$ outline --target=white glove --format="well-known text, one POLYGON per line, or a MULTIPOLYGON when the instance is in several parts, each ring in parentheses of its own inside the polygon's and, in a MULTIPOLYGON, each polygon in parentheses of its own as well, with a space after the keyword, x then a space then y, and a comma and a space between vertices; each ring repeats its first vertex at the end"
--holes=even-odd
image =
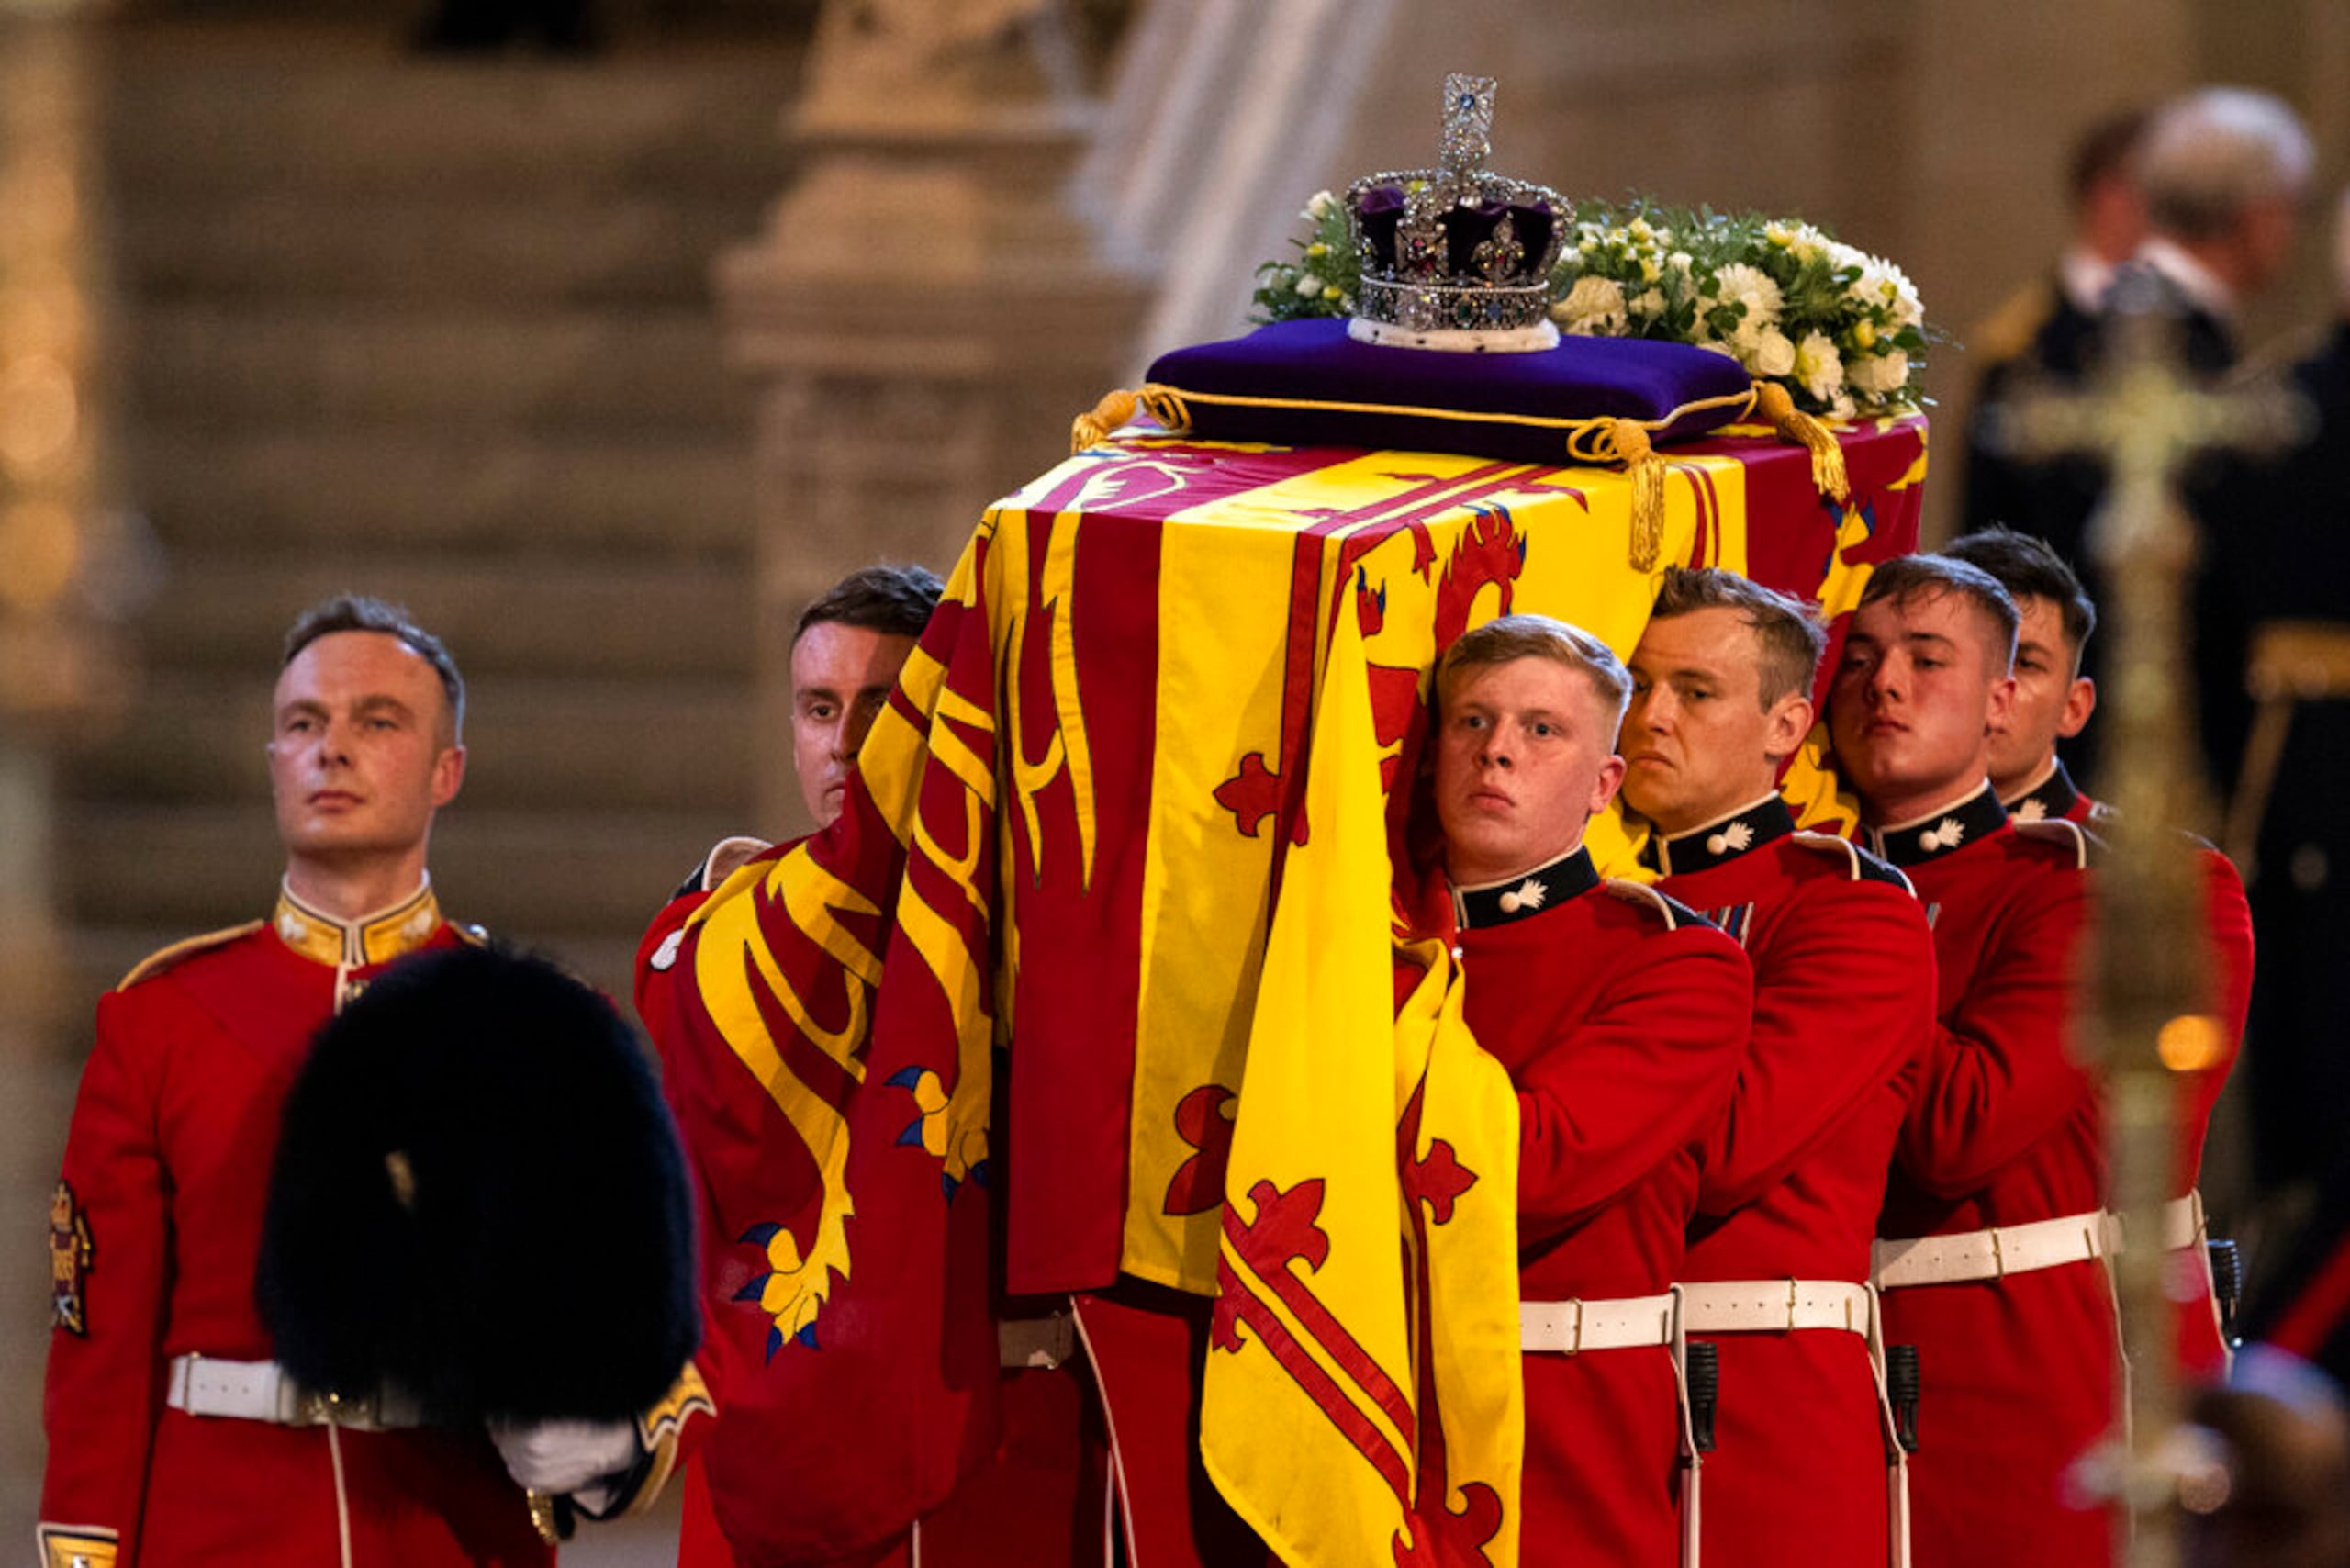
POLYGON ((597 1482, 621 1476, 635 1463, 641 1453, 635 1424, 629 1421, 602 1422, 563 1420, 509 1424, 492 1419, 487 1428, 511 1478, 525 1490, 557 1495, 580 1492, 597 1482))

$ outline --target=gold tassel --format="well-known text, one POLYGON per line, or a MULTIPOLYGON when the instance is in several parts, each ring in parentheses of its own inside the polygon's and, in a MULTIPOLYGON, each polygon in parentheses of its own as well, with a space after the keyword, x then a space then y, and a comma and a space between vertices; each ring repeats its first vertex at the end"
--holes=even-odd
POLYGON ((1608 431, 1615 457, 1622 463, 1632 487, 1630 566, 1642 572, 1654 570, 1660 557, 1664 535, 1666 462, 1654 454, 1647 429, 1635 420, 1613 420, 1608 431))
POLYGON ((1810 453, 1813 481, 1819 493, 1841 504, 1850 497, 1850 484, 1842 451, 1834 435, 1816 418, 1797 409, 1787 387, 1774 381, 1758 381, 1755 385, 1757 413, 1776 431, 1782 440, 1806 447, 1810 453))
POLYGON ((1136 391, 1117 389, 1103 396, 1090 412, 1079 415, 1072 423, 1071 453, 1081 452, 1106 440, 1109 434, 1131 420, 1140 403, 1140 398, 1136 391))

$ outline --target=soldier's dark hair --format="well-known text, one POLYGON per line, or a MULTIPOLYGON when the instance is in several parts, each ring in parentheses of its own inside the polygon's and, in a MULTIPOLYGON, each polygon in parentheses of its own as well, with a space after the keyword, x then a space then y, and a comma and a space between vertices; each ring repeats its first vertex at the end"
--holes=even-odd
POLYGON ((2098 625, 2098 612, 2075 570, 2046 541, 2001 526, 1961 537, 1944 547, 1943 554, 1982 568, 1998 580, 2017 602, 2034 598, 2048 599, 2057 607, 2065 638, 2069 646, 2073 674, 2079 675, 2086 645, 2098 625))
POLYGON ((1809 697, 1826 641, 1826 633, 1805 605, 1740 575, 1719 568, 1689 568, 1668 566, 1652 610, 1652 620, 1667 620, 1715 608, 1736 610, 1756 635, 1760 655, 1757 665, 1759 701, 1766 712, 1788 696, 1809 697))
POLYGON ((465 685, 456 664, 442 641, 418 625, 405 608, 368 595, 341 594, 313 606, 299 614, 285 637, 281 670, 312 643, 324 636, 347 632, 373 633, 395 637, 429 663, 439 679, 446 700, 451 722, 450 738, 453 744, 462 740, 466 704, 465 685))
POLYGON ((793 644, 814 624, 835 622, 891 635, 920 637, 944 592, 944 584, 935 573, 919 565, 886 563, 869 566, 848 574, 802 610, 794 627, 793 644))
POLYGON ((1619 725, 1629 699, 1631 679, 1622 662, 1605 643, 1588 632, 1549 617, 1534 614, 1510 614, 1494 619, 1460 636, 1444 654, 1438 666, 1437 685, 1439 707, 1464 669, 1505 664, 1526 657, 1544 658, 1583 674, 1598 701, 1611 714, 1609 734, 1619 725))
POLYGON ((2074 208, 2081 208, 2095 187, 2108 179, 2134 174, 2133 162, 2153 118, 2149 110, 2138 108, 2109 116, 2092 124, 2074 143, 2067 167, 2067 188, 2074 208))
POLYGON ((1995 633, 1991 650, 1999 656, 1996 672, 2003 676, 2012 668, 2020 618, 2014 600, 1997 577, 1974 564, 1940 554, 1914 554, 1882 563, 1875 567, 1855 608, 1888 600, 1902 608, 1918 599, 1956 594, 1968 600, 1995 633))

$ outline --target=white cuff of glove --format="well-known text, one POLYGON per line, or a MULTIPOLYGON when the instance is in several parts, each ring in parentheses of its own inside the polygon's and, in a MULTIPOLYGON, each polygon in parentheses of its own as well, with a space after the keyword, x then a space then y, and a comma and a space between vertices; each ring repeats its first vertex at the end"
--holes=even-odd
POLYGON ((635 1463, 641 1451, 634 1422, 560 1420, 510 1424, 494 1420, 488 1423, 489 1434, 511 1478, 526 1490, 554 1495, 577 1493, 598 1482, 621 1476, 635 1463))

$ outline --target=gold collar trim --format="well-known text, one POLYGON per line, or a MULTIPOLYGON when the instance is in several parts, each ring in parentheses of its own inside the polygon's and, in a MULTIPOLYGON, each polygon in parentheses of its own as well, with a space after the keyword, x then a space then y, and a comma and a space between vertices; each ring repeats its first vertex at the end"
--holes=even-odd
POLYGON ((274 932, 290 949, 319 963, 356 968, 386 962, 421 947, 442 924, 440 908, 428 877, 414 894, 386 908, 352 920, 344 920, 305 903, 283 885, 271 920, 274 932))

